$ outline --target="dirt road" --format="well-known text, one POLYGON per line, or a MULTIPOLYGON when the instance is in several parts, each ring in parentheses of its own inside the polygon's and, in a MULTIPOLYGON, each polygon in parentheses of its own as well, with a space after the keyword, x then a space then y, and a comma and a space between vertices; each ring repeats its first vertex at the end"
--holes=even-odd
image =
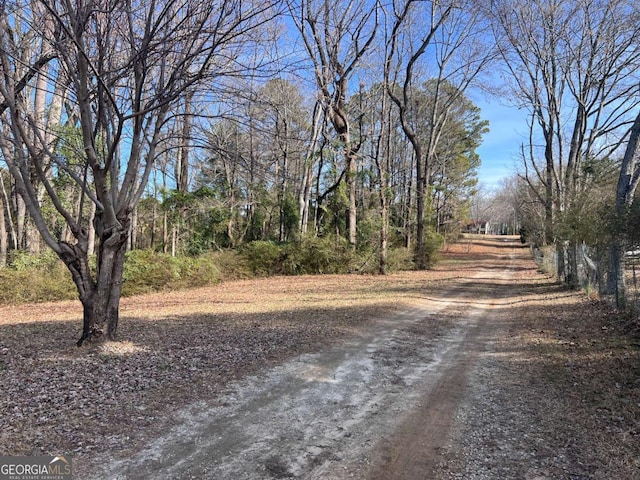
POLYGON ((129 458, 117 460, 106 456, 94 459, 94 465, 103 465, 103 469, 93 472, 93 479, 258 479, 279 478, 332 479, 431 479, 436 477, 443 461, 442 452, 448 444, 458 410, 467 397, 470 376, 496 336, 504 335, 504 323, 495 321, 494 309, 508 305, 513 292, 514 259, 527 253, 514 239, 495 244, 497 253, 465 270, 469 273, 447 286, 420 292, 420 300, 414 307, 391 317, 374 319, 360 334, 319 353, 302 355, 261 373, 230 385, 225 395, 210 402, 200 402, 175 412, 174 427, 129 458))
POLYGON ((436 269, 422 272, 400 272, 385 276, 335 275, 244 279, 199 289, 156 293, 123 299, 120 341, 75 348, 82 315, 78 302, 0 306, 0 455, 72 455, 75 478, 85 480, 144 479, 265 480, 281 478, 383 480, 640 480, 640 327, 633 318, 622 316, 607 304, 567 290, 538 270, 516 238, 477 237, 449 246, 436 269))

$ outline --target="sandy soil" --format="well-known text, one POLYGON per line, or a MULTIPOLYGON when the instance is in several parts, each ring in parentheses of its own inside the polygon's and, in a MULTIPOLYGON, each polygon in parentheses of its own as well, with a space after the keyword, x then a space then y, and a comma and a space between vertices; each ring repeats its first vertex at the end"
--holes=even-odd
POLYGON ((123 323, 124 342, 79 351, 63 346, 78 316, 73 303, 44 306, 50 318, 43 322, 38 306, 0 311, 1 385, 30 375, 32 390, 56 372, 88 372, 73 384, 73 393, 51 413, 52 398, 27 399, 29 388, 12 388, 1 404, 0 453, 20 454, 72 450, 79 479, 262 479, 281 478, 330 479, 544 479, 639 478, 640 360, 636 339, 626 334, 615 313, 575 292, 568 292, 539 273, 516 238, 471 239, 446 249, 444 262, 435 271, 406 273, 382 278, 345 276, 286 278, 231 282, 212 289, 127 299, 124 310, 130 321, 123 323), (54 342, 44 348, 18 346, 18 339, 39 328, 53 334, 54 342), (44 369, 44 376, 33 375, 33 367, 44 369), (21 415, 22 429, 16 426, 16 414, 21 415))
POLYGON ((428 458, 423 452, 443 446, 455 408, 455 402, 464 386, 466 374, 474 359, 467 354, 478 349, 480 325, 491 302, 479 302, 477 284, 505 276, 480 270, 453 287, 425 297, 418 307, 371 320, 359 334, 324 351, 294 358, 270 370, 231 385, 229 394, 217 399, 213 406, 203 402, 177 413, 184 421, 133 456, 119 462, 107 461, 108 469, 94 478, 146 478, 157 473, 173 478, 315 478, 319 479, 365 477, 371 472, 375 478, 416 478, 414 468, 424 469, 428 458), (377 460, 401 456, 403 476, 389 473, 399 471, 394 463, 377 465, 377 460), (380 445, 380 438, 393 438, 394 452, 380 445), (428 424, 426 430, 413 421, 414 417, 428 424), (410 460, 417 456, 423 460, 419 465, 410 460), (398 426, 402 437, 400 442, 395 437, 398 426), (411 453, 406 446, 415 446, 418 451, 411 453), (403 426, 407 422, 418 430, 403 426))

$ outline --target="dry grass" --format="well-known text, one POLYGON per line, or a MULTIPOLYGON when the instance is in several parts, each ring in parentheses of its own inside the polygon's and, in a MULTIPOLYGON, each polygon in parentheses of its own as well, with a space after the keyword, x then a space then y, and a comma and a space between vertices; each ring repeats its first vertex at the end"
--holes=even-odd
MULTIPOLYGON (((206 288, 133 297, 122 300, 121 342, 76 348, 73 343, 80 333, 81 311, 77 301, 0 307, 0 455, 72 453, 80 459, 104 448, 123 455, 165 428, 175 408, 200 400, 212 401, 230 380, 252 374, 300 353, 314 351, 358 333, 370 320, 408 307, 428 295, 431 289, 453 283, 481 267, 499 266, 509 253, 497 242, 477 239, 447 246, 442 263, 432 271, 399 273, 384 277, 345 275, 285 277, 233 281, 206 288)), ((550 433, 552 444, 589 461, 584 478, 608 478, 597 473, 611 471, 611 478, 626 478, 640 467, 640 364, 638 340, 625 335, 614 312, 577 294, 567 292, 537 272, 532 262, 523 260, 516 265, 523 299, 495 313, 504 315, 508 333, 496 355, 505 361, 505 384, 517 378, 517 388, 503 390, 526 400, 521 405, 550 433)), ((503 408, 512 410, 519 400, 506 398, 503 408)))
POLYGON ((0 402, 0 454, 22 455, 67 452, 81 457, 103 448, 126 451, 163 428, 169 413, 175 408, 198 400, 214 398, 230 380, 242 377, 301 353, 315 351, 358 332, 369 320, 407 307, 425 295, 434 284, 447 284, 459 275, 443 269, 426 272, 406 272, 385 277, 348 275, 285 277, 231 281, 213 287, 145 295, 122 299, 120 342, 76 348, 74 342, 81 332, 81 310, 78 302, 70 301, 0 307, 0 383, 4 392, 0 402))

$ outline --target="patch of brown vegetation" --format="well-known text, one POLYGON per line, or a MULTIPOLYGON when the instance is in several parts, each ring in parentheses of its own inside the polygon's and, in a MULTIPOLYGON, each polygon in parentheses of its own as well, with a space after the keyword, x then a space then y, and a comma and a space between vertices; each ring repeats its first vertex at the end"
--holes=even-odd
POLYGON ((460 415, 460 425, 448 451, 444 453, 439 478, 472 480, 495 479, 577 480, 582 479, 640 479, 640 341, 629 334, 624 318, 608 304, 591 300, 580 292, 572 292, 539 273, 530 262, 528 268, 519 268, 505 304, 496 308, 495 313, 507 333, 493 340, 487 353, 474 375, 472 396, 460 415))
POLYGON ((0 383, 3 393, 0 403, 0 454, 22 455, 66 452, 81 456, 103 449, 126 451, 165 427, 174 408, 200 400, 214 398, 230 381, 259 371, 300 353, 312 352, 357 333, 372 319, 409 306, 427 294, 432 285, 446 283, 451 279, 451 273, 442 269, 428 272, 406 272, 384 277, 348 275, 285 277, 233 281, 207 288, 146 295, 122 299, 120 342, 78 349, 73 345, 81 330, 81 310, 78 301, 0 307, 0 383))

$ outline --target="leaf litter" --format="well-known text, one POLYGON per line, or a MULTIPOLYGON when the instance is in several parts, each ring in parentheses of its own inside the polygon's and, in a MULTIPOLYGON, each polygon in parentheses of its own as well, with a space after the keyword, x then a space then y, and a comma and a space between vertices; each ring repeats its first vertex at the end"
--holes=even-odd
MULTIPOLYGON (((319 351, 364 331, 372 318, 409 308, 435 286, 451 284, 476 269, 479 261, 492 263, 505 257, 491 242, 478 241, 447 246, 443 263, 432 271, 399 273, 383 277, 347 275, 284 277, 232 281, 213 287, 123 298, 119 342, 90 345, 80 350, 73 345, 81 326, 81 310, 77 301, 0 307, 0 455, 33 455, 70 453, 81 462, 102 450, 124 458, 164 430, 172 423, 172 411, 190 404, 222 398, 230 382, 265 370, 301 354, 319 351)), ((640 364, 638 340, 626 334, 619 314, 604 304, 567 291, 539 273, 528 260, 517 275, 530 289, 519 302, 517 311, 503 309, 509 334, 496 342, 475 373, 468 402, 462 406, 451 444, 444 452, 439 478, 528 478, 533 479, 640 478, 640 364), (535 457, 535 462, 522 462, 523 451, 535 457)), ((274 476, 289 475, 275 458, 270 467, 274 476)))

